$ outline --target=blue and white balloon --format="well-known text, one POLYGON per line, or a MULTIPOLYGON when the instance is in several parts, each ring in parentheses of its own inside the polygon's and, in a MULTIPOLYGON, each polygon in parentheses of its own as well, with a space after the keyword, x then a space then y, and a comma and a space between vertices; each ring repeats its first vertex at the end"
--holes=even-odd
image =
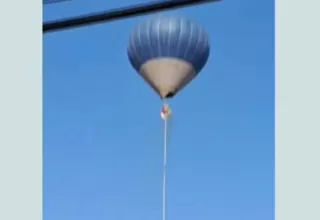
POLYGON ((203 68, 208 60, 210 49, 208 37, 203 28, 197 24, 187 19, 181 17, 171 16, 166 17, 162 16, 158 16, 144 22, 136 27, 131 35, 128 47, 128 53, 129 59, 133 67, 159 95, 162 99, 166 98, 170 98, 175 95, 193 79, 194 79, 203 68))

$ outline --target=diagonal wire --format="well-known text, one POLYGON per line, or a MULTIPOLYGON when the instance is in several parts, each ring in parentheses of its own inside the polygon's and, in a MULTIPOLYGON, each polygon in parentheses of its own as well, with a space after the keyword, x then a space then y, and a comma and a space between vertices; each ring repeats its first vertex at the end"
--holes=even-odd
POLYGON ((91 14, 70 18, 59 20, 51 21, 43 23, 43 33, 45 33, 57 31, 61 31, 67 29, 97 24, 99 23, 128 18, 130 17, 139 16, 166 10, 170 10, 178 8, 192 6, 201 4, 222 1, 220 0, 167 0, 165 1, 159 1, 146 4, 142 4, 129 7, 110 10, 98 13, 91 14))
POLYGON ((71 0, 43 0, 43 4, 46 5, 54 4, 59 3, 70 1, 73 1, 71 0))

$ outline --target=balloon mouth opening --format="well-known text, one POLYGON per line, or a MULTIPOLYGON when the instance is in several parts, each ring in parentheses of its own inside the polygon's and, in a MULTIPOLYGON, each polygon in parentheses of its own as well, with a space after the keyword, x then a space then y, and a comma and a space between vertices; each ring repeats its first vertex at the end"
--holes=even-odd
POLYGON ((172 98, 177 94, 174 92, 170 92, 165 95, 163 95, 162 94, 161 99, 168 99, 172 98))
POLYGON ((175 93, 174 92, 170 92, 164 97, 166 98, 170 98, 174 97, 175 93))

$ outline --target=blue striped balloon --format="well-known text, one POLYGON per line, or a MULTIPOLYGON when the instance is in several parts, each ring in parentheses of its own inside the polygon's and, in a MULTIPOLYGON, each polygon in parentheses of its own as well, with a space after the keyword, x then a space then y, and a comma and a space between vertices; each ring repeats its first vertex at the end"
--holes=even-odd
POLYGON ((208 59, 210 51, 208 36, 202 27, 191 21, 182 17, 172 16, 157 16, 142 23, 135 28, 130 38, 128 48, 128 57, 133 67, 156 91, 163 98, 170 95, 173 96, 195 77, 204 67, 208 59), (154 62, 151 67, 146 65, 151 61, 156 61, 160 61, 155 64, 154 62))

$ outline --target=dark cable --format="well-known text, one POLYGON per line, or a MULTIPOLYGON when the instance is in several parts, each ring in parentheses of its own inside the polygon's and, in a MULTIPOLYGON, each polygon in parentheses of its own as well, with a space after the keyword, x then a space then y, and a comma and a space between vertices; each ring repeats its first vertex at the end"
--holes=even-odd
POLYGON ((43 3, 45 5, 47 5, 59 3, 70 1, 72 0, 44 0, 43 3))
POLYGON ((162 1, 145 4, 142 4, 129 7, 105 11, 103 12, 70 18, 66 19, 51 21, 43 23, 43 33, 53 32, 56 31, 90 25, 121 19, 124 19, 129 17, 138 16, 165 10, 171 10, 177 8, 185 7, 189 6, 221 1, 222 0, 165 0, 167 1, 162 1))

